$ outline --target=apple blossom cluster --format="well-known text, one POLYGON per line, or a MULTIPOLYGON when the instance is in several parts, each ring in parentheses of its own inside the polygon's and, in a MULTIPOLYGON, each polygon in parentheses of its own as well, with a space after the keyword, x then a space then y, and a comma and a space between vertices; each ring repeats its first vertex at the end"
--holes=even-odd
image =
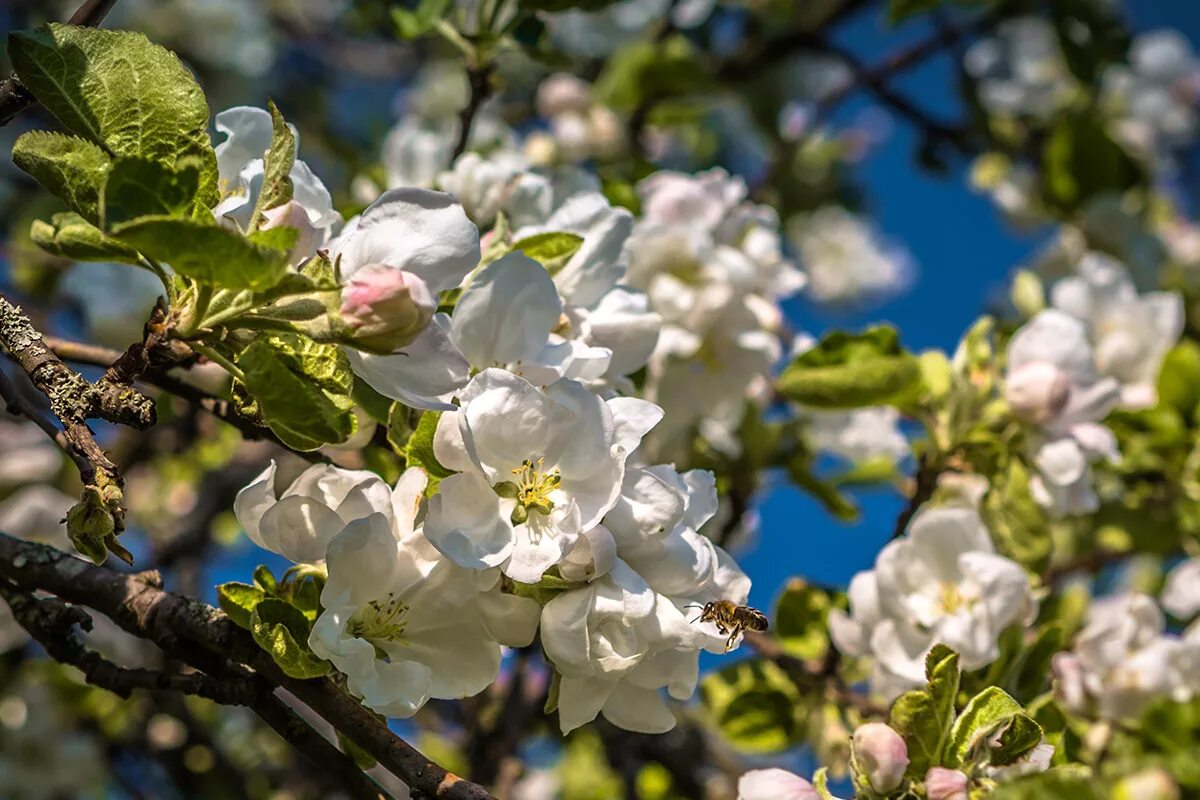
POLYGON ((1111 66, 1103 76, 1102 99, 1116 120, 1118 132, 1130 145, 1153 155, 1185 146, 1194 140, 1200 125, 1200 63, 1186 38, 1177 31, 1167 29, 1147 32, 1137 36, 1131 44, 1128 65, 1111 66))
POLYGON ((1111 720, 1130 721, 1138 719, 1153 701, 1167 697, 1177 702, 1185 702, 1200 694, 1200 624, 1194 624, 1181 636, 1167 633, 1164 614, 1154 599, 1144 594, 1126 593, 1098 599, 1090 607, 1086 625, 1076 636, 1072 650, 1056 654, 1052 662, 1056 691, 1064 706, 1072 711, 1111 720))
POLYGON ((1046 121, 1070 102, 1078 88, 1063 55, 1057 33, 1050 22, 1040 17, 1029 16, 1007 19, 998 26, 995 36, 980 40, 969 48, 964 57, 964 66, 967 72, 978 84, 978 98, 990 113, 1007 118, 1046 121))
POLYGON ((234 511, 252 541, 299 564, 323 564, 327 576, 308 646, 346 675, 349 689, 377 712, 408 718, 431 698, 459 698, 479 693, 499 676, 502 647, 528 646, 537 632, 560 677, 558 707, 564 732, 601 714, 630 731, 662 732, 674 726, 675 718, 657 691, 665 687, 674 698, 688 698, 697 686, 699 650, 723 652, 727 641, 713 626, 689 623, 687 606, 722 598, 744 603, 750 582, 726 553, 696 531, 717 509, 712 474, 697 471, 681 474, 668 466, 642 467, 628 461, 660 412, 646 401, 618 398, 606 401, 568 378, 540 388, 503 369, 482 370, 462 393, 460 409, 440 416, 434 447, 440 461, 454 472, 432 488, 423 469, 412 467, 390 488, 377 474, 322 465, 311 467, 277 495, 274 463, 238 495, 234 511), (539 585, 555 587, 542 606, 520 590, 539 585))
POLYGON ((1179 295, 1171 292, 1138 293, 1124 266, 1110 257, 1093 251, 1081 258, 1075 274, 1061 279, 1051 289, 1052 306, 1039 312, 1016 332, 1008 344, 1005 397, 1015 416, 1032 427, 1031 458, 1037 470, 1032 487, 1038 502, 1059 516, 1089 513, 1100 505, 1093 487, 1091 465, 1100 460, 1115 461, 1119 458, 1115 436, 1100 423, 1116 407, 1135 409, 1152 407, 1157 401, 1155 383, 1163 358, 1183 332, 1183 303, 1179 295))
POLYGON ((905 535, 888 543, 878 554, 874 569, 855 574, 848 589, 850 612, 834 609, 829 616, 829 635, 843 654, 871 659, 871 691, 889 701, 926 681, 925 658, 936 643, 944 644, 958 652, 965 670, 984 667, 999 656, 998 639, 1004 628, 1032 620, 1037 608, 1029 578, 1020 565, 996 553, 989 531, 974 507, 954 504, 924 508, 914 516, 905 535))
POLYGON ((789 234, 808 279, 807 294, 820 303, 837 306, 875 304, 882 302, 903 291, 912 282, 914 269, 910 255, 900 247, 882 241, 866 219, 839 206, 825 206, 810 214, 794 218, 789 222, 789 234))

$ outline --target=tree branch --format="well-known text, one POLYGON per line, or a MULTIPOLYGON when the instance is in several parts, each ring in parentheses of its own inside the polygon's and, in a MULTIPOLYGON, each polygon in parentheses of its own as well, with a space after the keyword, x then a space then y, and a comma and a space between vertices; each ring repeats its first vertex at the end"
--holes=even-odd
POLYGON ((451 162, 457 159, 466 149, 475 117, 483 105, 491 95, 491 78, 494 67, 488 62, 481 65, 468 65, 467 72, 470 93, 468 102, 459 113, 460 126, 459 135, 452 155, 451 162))
POLYGON ((23 541, 0 533, 0 573, 27 591, 44 590, 73 603, 96 609, 134 635, 151 640, 171 656, 202 669, 204 660, 218 657, 249 666, 272 685, 287 689, 413 789, 438 800, 495 800, 486 790, 443 769, 390 731, 374 714, 345 693, 330 679, 298 680, 284 674, 268 653, 260 649, 246 631, 236 626, 225 614, 205 604, 161 590, 157 573, 127 575, 81 561, 53 548, 23 541))
POLYGON ((181 693, 201 697, 220 704, 244 706, 252 710, 317 766, 337 776, 337 788, 363 800, 377 800, 383 795, 378 787, 360 771, 351 759, 314 731, 305 721, 273 695, 272 688, 262 678, 247 670, 236 671, 220 664, 220 659, 210 659, 211 675, 198 672, 175 674, 163 671, 120 667, 85 646, 74 631, 75 625, 90 631, 93 621, 80 607, 70 606, 53 597, 37 598, 5 581, 0 581, 0 595, 8 604, 17 620, 46 650, 54 660, 79 668, 88 683, 110 691, 123 698, 129 698, 135 690, 181 693))
MULTIPOLYGON (((18 114, 30 106, 36 103, 35 99, 14 74, 0 81, 0 127, 6 125, 18 114)), ((117 0, 86 0, 68 20, 68 24, 91 27, 97 27, 114 5, 117 0)))

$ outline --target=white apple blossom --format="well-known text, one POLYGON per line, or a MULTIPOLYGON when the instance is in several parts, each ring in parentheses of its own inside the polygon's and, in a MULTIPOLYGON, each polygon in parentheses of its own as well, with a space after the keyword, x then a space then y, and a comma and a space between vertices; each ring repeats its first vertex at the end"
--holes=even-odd
POLYGON ((975 509, 948 506, 923 509, 913 519, 905 536, 888 543, 878 555, 874 570, 857 573, 849 586, 850 614, 835 609, 829 617, 830 634, 840 650, 850 656, 874 658, 872 691, 890 699, 925 682, 924 658, 934 644, 943 643, 959 653, 964 669, 975 669, 991 663, 999 655, 998 638, 1005 627, 1027 620, 1036 608, 1028 576, 1018 564, 996 553, 988 532, 975 509))
POLYGON ((1101 717, 1116 720, 1134 720, 1156 699, 1170 697, 1182 703, 1200 692, 1200 637, 1181 638, 1165 633, 1165 620, 1162 612, 1152 598, 1142 594, 1130 593, 1101 599, 1092 604, 1085 627, 1076 637, 1073 650, 1056 654, 1052 662, 1057 692, 1065 707, 1078 713, 1093 711, 1101 717))
POLYGON ((800 415, 807 423, 806 431, 811 444, 820 450, 837 455, 854 464, 875 460, 898 463, 910 454, 910 445, 899 427, 900 413, 892 406, 878 406, 845 411, 803 410, 800 415))
POLYGON ((426 478, 424 471, 412 467, 401 476, 384 512, 376 511, 352 519, 331 538, 327 551, 328 578, 321 595, 322 611, 313 626, 308 642, 314 653, 333 662, 347 677, 349 689, 373 709, 388 716, 410 717, 430 698, 460 698, 478 693, 495 680, 499 671, 502 645, 525 646, 534 638, 539 607, 533 601, 498 591, 499 574, 494 571, 477 572, 462 569, 440 556, 422 535, 417 522, 426 478))
POLYGON ((1183 301, 1177 293, 1162 291, 1138 293, 1123 264, 1103 254, 1093 252, 1084 256, 1078 266, 1078 274, 1062 279, 1052 288, 1053 305, 1085 322, 1094 350, 1096 367, 1100 374, 1113 377, 1121 384, 1121 405, 1136 409, 1154 406, 1157 401, 1156 383, 1163 358, 1180 337, 1184 323, 1183 301))
POLYGON ((737 788, 737 800, 821 800, 820 796, 809 781, 795 774, 779 768, 767 768, 747 771, 739 778, 737 788))
POLYGON ((661 733, 673 728, 677 720, 658 691, 665 687, 673 698, 684 700, 693 694, 698 678, 696 654, 702 634, 692 627, 672 602, 654 592, 638 574, 618 559, 606 575, 578 589, 567 590, 548 602, 541 613, 542 645, 562 676, 559 689, 560 726, 565 734, 601 714, 620 728, 647 733, 661 733))
POLYGON ((715 0, 685 0, 675 3, 664 0, 621 0, 595 11, 572 9, 556 13, 545 13, 541 15, 554 42, 563 51, 586 57, 604 56, 643 33, 652 22, 669 15, 673 25, 681 29, 688 29, 703 23, 711 13, 715 5, 715 0))
POLYGON ((846 305, 876 305, 904 291, 912 281, 914 271, 911 257, 907 252, 895 245, 884 242, 866 219, 839 206, 827 205, 807 215, 794 218, 790 221, 788 231, 808 280, 807 295, 818 303, 837 306, 846 305))
POLYGON ((1031 487, 1038 502, 1060 516, 1093 512, 1100 504, 1092 486, 1091 464, 1100 459, 1116 460, 1119 456, 1114 435, 1099 423, 1118 402, 1119 387, 1115 379, 1098 373, 1084 323, 1059 309, 1049 309, 1039 312, 1016 332, 1008 344, 1005 396, 1017 417, 1041 429, 1031 446, 1037 471, 1031 487))
POLYGON ((1194 139, 1200 126, 1200 63, 1187 39, 1178 31, 1166 29, 1142 33, 1135 38, 1130 49, 1129 64, 1109 67, 1104 74, 1101 88, 1104 102, 1118 118, 1118 128, 1125 140, 1151 153, 1187 145, 1194 139))
MULTIPOLYGON (((328 250, 343 279, 350 279, 361 269, 383 266, 406 273, 406 281, 423 283, 427 293, 434 297, 443 290, 455 288, 480 260, 478 231, 450 195, 425 189, 411 188, 388 190, 355 219, 349 222, 328 250)), ((353 370, 378 392, 418 408, 448 408, 450 397, 467 382, 469 365, 449 336, 449 317, 437 313, 414 341, 392 354, 375 354, 344 348, 353 370)))
POLYGON ((1189 620, 1200 613, 1200 557, 1194 557, 1178 564, 1167 574, 1166 581, 1160 596, 1160 603, 1165 610, 1179 619, 1189 620))
POLYGON ((280 496, 275 492, 276 465, 273 460, 266 469, 237 494, 233 510, 246 535, 258 546, 281 555, 295 563, 319 563, 324 561, 329 542, 347 523, 375 512, 390 512, 392 501, 392 489, 375 473, 363 470, 350 470, 324 464, 309 466, 280 496))
MULTIPOLYGON (((218 220, 227 220, 243 231, 248 230, 264 177, 265 155, 271 146, 273 134, 271 113, 263 109, 246 106, 237 106, 218 113, 214 121, 217 130, 228 137, 215 147, 221 192, 223 199, 213 211, 218 220)), ((331 196, 325 186, 305 162, 296 158, 289 175, 293 185, 293 200, 304 212, 302 219, 288 219, 289 223, 307 223, 311 229, 300 230, 316 246, 322 246, 342 216, 333 208, 331 196)), ((299 148, 299 135, 293 126, 297 152, 299 148)))
POLYGON ((967 71, 978 83, 979 100, 990 113, 1007 117, 1028 117, 1043 123, 1051 118, 1069 102, 1076 90, 1076 85, 1062 52, 1057 33, 1051 23, 1039 17, 1028 16, 1004 20, 999 26, 995 36, 981 40, 970 47, 963 60, 967 71))
POLYGON ((594 527, 617 500, 629 453, 636 449, 643 435, 660 420, 662 411, 649 402, 626 397, 604 401, 577 382, 563 379, 542 390, 508 371, 492 368, 481 371, 461 394, 461 408, 441 415, 434 440, 434 453, 442 465, 459 473, 444 479, 431 501, 425 534, 444 555, 462 566, 479 569, 498 566, 512 579, 535 584, 549 567, 561 561, 583 532, 594 527))

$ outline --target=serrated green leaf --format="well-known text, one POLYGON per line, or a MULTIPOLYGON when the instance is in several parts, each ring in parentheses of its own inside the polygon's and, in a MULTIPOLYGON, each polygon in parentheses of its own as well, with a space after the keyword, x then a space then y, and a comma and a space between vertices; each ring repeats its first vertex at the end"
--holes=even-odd
POLYGON ((301 679, 320 677, 328 673, 331 668, 329 663, 315 656, 307 646, 310 624, 300 610, 280 599, 268 598, 261 601, 253 610, 251 621, 251 632, 257 644, 270 654, 282 671, 290 677, 301 679))
POLYGON ((357 430, 351 395, 353 379, 348 360, 337 346, 319 344, 299 335, 281 334, 258 338, 237 356, 237 364, 245 374, 245 388, 254 399, 264 422, 289 446, 299 450, 313 450, 325 444, 343 442, 357 430))
POLYGON ((971 699, 955 721, 951 731, 949 744, 943 757, 942 765, 952 768, 960 767, 980 742, 981 738, 992 734, 998 724, 1009 721, 1016 715, 1023 712, 1023 706, 999 687, 989 686, 971 699))
POLYGON ((989 800, 1099 800, 1106 795, 1100 793, 1094 785, 1085 768, 1080 765, 1076 766, 1055 768, 1043 773, 1024 777, 1014 781, 997 786, 989 795, 989 800))
POLYGON ((420 467, 425 470, 429 478, 426 494, 431 496, 442 479, 454 473, 438 462, 433 449, 433 439, 441 412, 426 411, 422 415, 405 448, 406 467, 420 467))
POLYGON ((829 647, 827 620, 829 611, 839 605, 838 599, 819 587, 815 587, 798 578, 793 578, 787 584, 776 605, 773 617, 774 637, 789 654, 802 659, 819 659, 824 657, 829 647))
POLYGON ((254 583, 259 589, 268 594, 274 594, 278 587, 278 582, 270 569, 265 565, 260 565, 253 571, 253 577, 254 583))
POLYGON ((828 788, 828 768, 822 767, 813 774, 813 787, 817 794, 820 800, 836 800, 828 788))
POLYGON ((260 245, 213 221, 158 216, 140 218, 117 226, 112 232, 114 237, 156 260, 170 264, 178 273, 197 281, 225 288, 265 290, 276 284, 286 272, 287 252, 282 249, 260 245))
POLYGON ((522 251, 530 258, 541 263, 552 276, 556 275, 578 251, 583 242, 583 238, 575 234, 564 232, 547 232, 527 237, 513 244, 511 249, 522 251))
POLYGON ((289 202, 293 197, 294 188, 290 176, 295 161, 296 149, 295 135, 273 101, 269 101, 268 106, 272 119, 273 132, 271 145, 264 158, 264 172, 263 181, 252 217, 250 230, 256 230, 261 222, 263 212, 289 202))
POLYGON ((754 752, 778 752, 794 744, 802 734, 802 722, 807 715, 807 708, 795 687, 778 666, 769 661, 743 661, 705 676, 701 683, 701 694, 706 710, 726 739, 738 749, 754 752))
POLYGON ((216 160, 208 134, 209 110, 203 93, 192 75, 172 52, 154 44, 140 33, 55 24, 28 31, 18 31, 10 35, 8 52, 22 84, 72 133, 96 143, 113 156, 138 156, 174 166, 182 157, 198 157, 200 168, 199 204, 208 209, 218 201, 216 160))
POLYGON ((92 223, 98 222, 101 191, 113 160, 96 144, 81 138, 45 131, 30 131, 19 137, 13 145, 12 157, 16 165, 36 179, 43 187, 64 201, 83 218, 92 223))
POLYGON ((781 374, 777 384, 780 391, 791 399, 803 405, 827 409, 845 409, 899 402, 921 385, 921 370, 918 360, 901 348, 895 330, 886 326, 877 326, 859 334, 835 332, 824 337, 819 344, 798 356, 781 374))
POLYGON ((259 587, 237 582, 228 582, 217 586, 218 605, 231 619, 238 626, 248 630, 252 628, 252 617, 255 607, 266 598, 267 594, 259 587))
POLYGON ((891 709, 891 726, 901 733, 907 745, 910 763, 906 774, 916 779, 923 777, 929 768, 940 764, 955 716, 955 703, 960 677, 957 654, 943 645, 934 645, 926 660, 927 687, 910 691, 897 698, 891 709))
POLYGON ((140 264, 137 250, 105 234, 98 228, 73 211, 53 215, 50 222, 35 220, 31 227, 30 237, 39 247, 52 254, 78 261, 117 262, 131 264, 140 264))
POLYGON ((117 225, 147 216, 184 217, 189 214, 199 187, 199 168, 194 161, 185 162, 176 170, 159 162, 137 157, 121 157, 113 162, 103 189, 100 214, 104 229, 110 230, 117 225))
POLYGON ((1028 714, 1019 713, 993 729, 992 735, 987 740, 992 743, 989 748, 989 763, 995 766, 1006 766, 1014 764, 1035 749, 1043 740, 1044 732, 1040 725, 1028 714))

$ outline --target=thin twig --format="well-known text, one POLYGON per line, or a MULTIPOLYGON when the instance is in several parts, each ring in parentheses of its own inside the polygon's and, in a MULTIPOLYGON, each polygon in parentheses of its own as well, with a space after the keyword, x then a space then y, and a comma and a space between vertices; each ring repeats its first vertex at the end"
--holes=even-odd
POLYGON ((453 150, 452 162, 464 153, 468 144, 474 120, 479 111, 491 94, 491 78, 494 67, 489 61, 479 65, 468 65, 467 74, 470 94, 467 103, 459 113, 460 126, 458 139, 453 150))

